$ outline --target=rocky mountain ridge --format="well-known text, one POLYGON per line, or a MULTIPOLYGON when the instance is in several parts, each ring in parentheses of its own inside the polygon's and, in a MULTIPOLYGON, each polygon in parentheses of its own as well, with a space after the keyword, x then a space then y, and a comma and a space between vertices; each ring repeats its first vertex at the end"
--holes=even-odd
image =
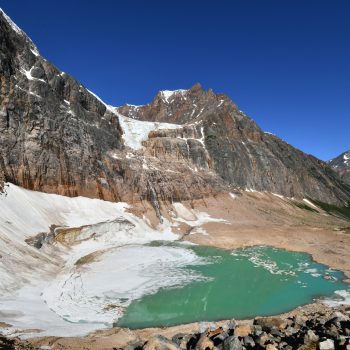
POLYGON ((273 192, 290 197, 317 197, 322 201, 328 201, 324 195, 331 188, 342 187, 348 193, 347 185, 342 184, 325 162, 319 160, 296 149, 276 136, 262 131, 256 123, 244 113, 224 94, 215 94, 212 90, 204 91, 199 83, 188 90, 164 91, 159 92, 150 104, 142 106, 125 105, 117 108, 117 112, 134 119, 173 123, 183 125, 183 127, 170 130, 160 130, 149 133, 149 138, 145 143, 147 150, 151 148, 158 158, 162 158, 165 149, 170 149, 168 145, 170 140, 179 139, 182 146, 182 154, 186 153, 186 146, 190 148, 189 154, 193 162, 201 168, 213 170, 228 184, 245 189, 250 189, 273 192), (191 149, 198 142, 202 144, 204 151, 200 161, 192 156, 191 149), (157 153, 162 149, 162 154, 157 153))
POLYGON ((350 184, 350 150, 344 152, 335 158, 329 161, 328 163, 333 169, 335 171, 339 174, 343 181, 349 184, 350 184))
POLYGON ((0 11, 0 82, 1 86, 0 113, 0 167, 7 181, 30 189, 73 196, 81 195, 109 200, 132 202, 146 200, 150 201, 160 217, 162 202, 167 202, 197 199, 229 191, 233 188, 267 191, 290 197, 310 198, 343 206, 349 202, 350 189, 327 164, 292 147, 277 137, 264 132, 225 95, 203 90, 198 83, 189 90, 160 91, 150 105, 109 107, 71 76, 62 72, 43 58, 32 42, 4 13, 0 11), (138 127, 143 134, 140 148, 131 148, 126 141, 125 122, 156 122, 157 127, 149 131, 144 124, 131 125, 131 136, 138 127), (169 128, 162 122, 173 123, 175 127, 169 128))

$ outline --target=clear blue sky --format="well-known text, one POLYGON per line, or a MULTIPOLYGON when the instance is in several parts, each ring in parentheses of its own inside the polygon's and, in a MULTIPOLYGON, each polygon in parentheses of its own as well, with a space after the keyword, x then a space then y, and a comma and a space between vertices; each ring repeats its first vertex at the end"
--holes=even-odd
POLYGON ((198 81, 206 88, 227 94, 266 131, 273 132, 291 144, 322 159, 329 159, 350 148, 350 0, 217 0, 213 1, 181 0, 174 1, 90 0, 0 0, 0 6, 36 43, 42 55, 61 69, 71 74, 108 103, 114 105, 127 103, 142 104, 149 102, 158 90, 188 88, 198 81))

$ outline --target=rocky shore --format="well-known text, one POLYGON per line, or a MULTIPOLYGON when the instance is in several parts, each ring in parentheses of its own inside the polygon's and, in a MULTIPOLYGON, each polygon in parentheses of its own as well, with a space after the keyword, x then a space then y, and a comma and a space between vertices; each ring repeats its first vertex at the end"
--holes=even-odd
MULTIPOLYGON (((113 343, 113 336, 109 335, 111 342, 98 342, 98 334, 91 335, 82 342, 75 338, 56 338, 52 337, 27 340, 0 338, 0 349, 12 350, 17 349, 39 349, 44 350, 87 349, 146 350, 233 350, 258 349, 277 350, 281 349, 290 350, 325 350, 350 349, 350 307, 345 305, 334 308, 318 303, 305 306, 283 315, 267 317, 257 317, 252 320, 239 321, 231 320, 214 323, 204 322, 198 323, 198 331, 175 333, 166 329, 153 329, 133 331, 137 337, 123 346, 119 346, 120 342, 113 343)), ((100 336, 106 339, 106 334, 100 336)), ((172 327, 174 331, 177 327, 172 327)))

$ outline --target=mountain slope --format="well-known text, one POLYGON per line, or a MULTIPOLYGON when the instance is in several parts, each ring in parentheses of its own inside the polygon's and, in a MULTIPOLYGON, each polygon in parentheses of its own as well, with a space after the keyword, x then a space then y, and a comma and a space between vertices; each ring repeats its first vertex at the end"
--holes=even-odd
MULTIPOLYGON (((118 117, 107 106, 72 77, 62 72, 40 56, 32 41, 0 11, 0 55, 1 59, 0 70, 1 87, 0 112, 0 167, 3 171, 7 181, 17 184, 26 188, 72 196, 79 195, 115 200, 125 200, 132 201, 144 198, 154 200, 154 192, 161 193, 157 186, 151 186, 152 181, 158 183, 164 193, 173 192, 174 185, 181 199, 201 196, 205 192, 211 193, 215 187, 215 181, 208 179, 213 176, 187 176, 188 181, 177 180, 173 172, 159 175, 140 171, 143 166, 143 159, 138 156, 127 157, 118 117)), ((185 175, 191 171, 184 164, 179 170, 185 175)))
POLYGON ((187 146, 189 156, 195 164, 199 167, 214 171, 230 185, 261 191, 268 191, 278 193, 290 197, 308 197, 318 199, 325 202, 332 201, 336 202, 340 199, 345 202, 349 199, 349 187, 341 182, 337 175, 323 162, 298 150, 272 134, 263 132, 252 119, 247 116, 226 96, 222 94, 215 94, 210 90, 205 92, 198 83, 192 89, 169 92, 160 92, 149 105, 141 106, 133 106, 127 105, 117 108, 118 112, 135 119, 140 120, 165 121, 173 123, 186 123, 182 129, 152 132, 146 144, 160 160, 169 150, 169 140, 176 138, 182 142, 182 149, 185 154, 187 146), (200 148, 204 150, 202 154, 196 151, 200 148))
POLYGON ((350 150, 348 150, 337 157, 331 160, 328 164, 339 174, 343 181, 350 185, 350 150))
POLYGON ((4 172, 6 180, 26 188, 72 196, 81 195, 111 200, 132 202, 146 200, 151 202, 159 218, 162 208, 162 202, 189 200, 211 196, 237 188, 272 192, 291 197, 309 197, 320 201, 345 205, 350 197, 350 188, 323 162, 299 151, 272 135, 265 133, 225 95, 203 90, 199 84, 189 90, 167 91, 159 92, 151 104, 144 106, 130 106, 114 107, 108 106, 69 75, 60 71, 41 56, 32 41, 0 11, 0 74, 1 80, 0 121, 0 168, 4 172))

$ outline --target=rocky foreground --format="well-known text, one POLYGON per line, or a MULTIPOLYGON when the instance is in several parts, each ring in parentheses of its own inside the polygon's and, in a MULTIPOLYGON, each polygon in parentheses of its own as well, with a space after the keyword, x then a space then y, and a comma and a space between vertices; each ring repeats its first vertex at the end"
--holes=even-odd
POLYGON ((233 320, 216 323, 200 323, 199 332, 193 333, 180 333, 167 337, 162 334, 154 335, 149 335, 147 339, 141 338, 137 341, 131 342, 126 347, 112 346, 94 347, 95 340, 91 342, 91 348, 86 342, 79 344, 76 338, 69 343, 63 341, 64 338, 51 338, 22 341, 18 339, 8 339, 0 336, 0 349, 40 349, 44 350, 67 349, 90 349, 147 350, 229 350, 262 349, 274 350, 281 349, 291 350, 295 349, 304 350, 313 349, 317 350, 350 349, 350 306, 343 306, 332 308, 319 304, 313 304, 298 309, 291 313, 276 317, 257 317, 253 320, 247 321, 237 321, 233 320))

